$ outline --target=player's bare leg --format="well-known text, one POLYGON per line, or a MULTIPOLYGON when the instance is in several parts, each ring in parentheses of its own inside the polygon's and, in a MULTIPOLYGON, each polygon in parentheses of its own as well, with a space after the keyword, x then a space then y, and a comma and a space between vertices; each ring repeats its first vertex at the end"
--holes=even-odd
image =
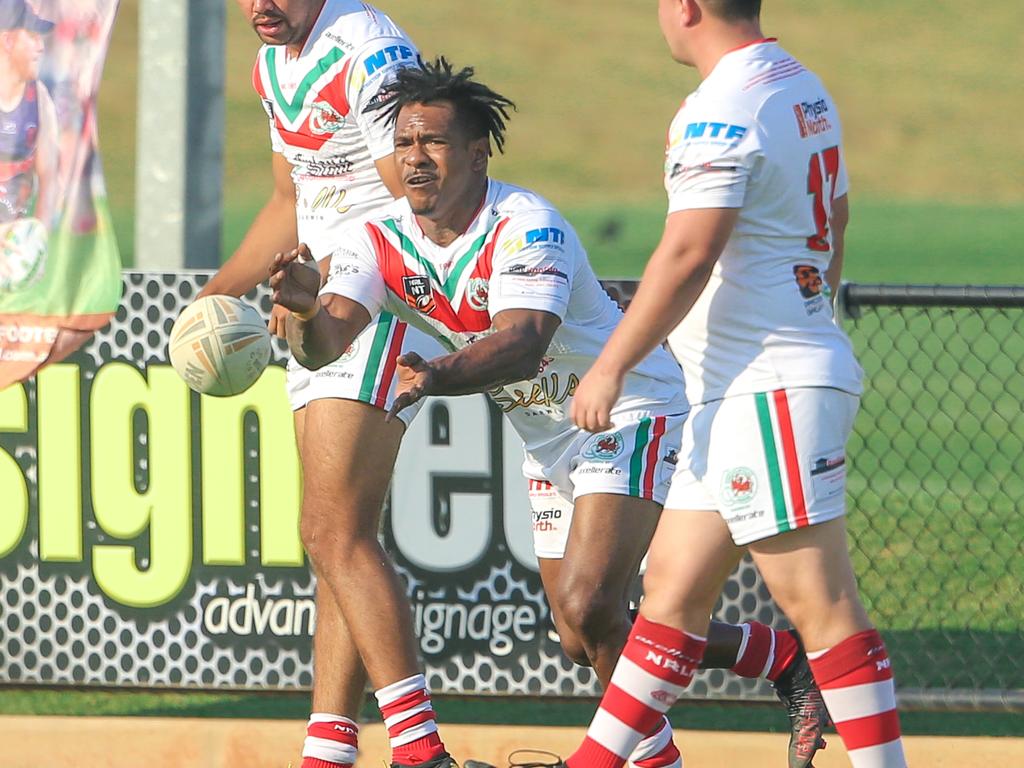
POLYGON ((384 423, 384 411, 357 401, 320 398, 307 406, 303 444, 304 494, 301 526, 303 543, 322 584, 327 584, 346 621, 350 634, 377 693, 378 702, 389 725, 394 761, 399 764, 429 763, 446 755, 432 719, 400 717, 410 709, 430 703, 417 655, 410 608, 404 586, 378 540, 380 515, 404 430, 401 420, 384 423))
POLYGON ((749 545, 752 556, 780 608, 784 610, 803 637, 813 671, 835 725, 846 746, 853 766, 901 768, 905 765, 891 669, 882 638, 874 628, 860 600, 848 548, 844 517, 817 524, 749 545))
MULTIPOLYGON (((322 768, 354 762, 357 749, 358 720, 365 694, 367 676, 338 604, 329 586, 318 582, 316 590, 317 618, 313 641, 313 671, 312 712, 307 727, 307 738, 304 747, 303 768, 322 768)), ((305 407, 294 411, 294 425, 297 444, 301 459, 305 428, 305 407)))

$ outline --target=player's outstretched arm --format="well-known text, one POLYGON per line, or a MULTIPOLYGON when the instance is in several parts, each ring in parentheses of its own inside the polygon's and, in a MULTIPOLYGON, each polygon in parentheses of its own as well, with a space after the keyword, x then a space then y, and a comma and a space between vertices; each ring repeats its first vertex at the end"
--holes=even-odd
POLYGON ((573 421, 581 428, 595 432, 611 429, 610 413, 619 396, 624 376, 665 340, 669 332, 682 320, 702 292, 738 218, 739 209, 720 208, 677 211, 669 215, 662 238, 647 264, 636 294, 623 318, 589 372, 585 375, 574 395, 570 411, 573 421))
POLYGON ((494 333, 454 353, 427 362, 413 352, 398 358, 398 381, 395 401, 387 416, 388 421, 401 410, 427 395, 459 395, 483 392, 508 383, 532 379, 537 375, 543 358, 561 321, 556 315, 540 310, 509 309, 498 313, 492 319, 494 333))
POLYGON ((371 322, 369 312, 358 302, 336 294, 319 295, 322 277, 305 244, 300 244, 298 248, 286 253, 276 253, 270 267, 270 285, 275 305, 290 313, 285 322, 288 342, 295 359, 306 368, 314 370, 333 362, 345 352, 356 337, 371 322))
POLYGON ((276 253, 289 251, 298 245, 295 206, 295 188, 291 176, 292 167, 282 154, 274 153, 272 163, 274 186, 272 194, 255 218, 238 248, 202 289, 199 295, 222 294, 240 296, 254 288, 266 278, 268 268, 276 253))

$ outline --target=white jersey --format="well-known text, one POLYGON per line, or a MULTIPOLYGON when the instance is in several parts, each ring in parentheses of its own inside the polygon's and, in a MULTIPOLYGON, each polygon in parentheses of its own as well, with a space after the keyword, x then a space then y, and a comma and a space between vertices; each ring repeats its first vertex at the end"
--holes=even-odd
POLYGON ((835 322, 824 275, 833 254, 828 224, 832 200, 847 193, 848 182, 841 146, 841 129, 836 107, 820 80, 771 40, 763 40, 727 53, 695 92, 688 97, 671 124, 666 153, 665 183, 669 199, 669 213, 690 209, 740 208, 737 224, 699 300, 669 338, 670 347, 684 368, 688 398, 695 403, 787 387, 824 386, 860 394, 862 373, 847 337, 835 322))
MULTIPOLYGON (((574 230, 549 202, 528 190, 491 180, 482 207, 465 233, 444 248, 425 237, 404 197, 347 229, 342 234, 323 293, 343 295, 362 304, 372 317, 384 309, 432 334, 453 351, 491 334, 493 316, 507 309, 544 310, 562 319, 535 379, 504 386, 490 393, 523 439, 529 452, 549 455, 579 431, 568 417, 569 404, 579 381, 593 363, 621 318, 621 311, 600 286, 574 230)), ((661 347, 626 376, 624 392, 611 416, 625 420, 685 412, 688 408, 678 385, 681 369, 661 347)))
POLYGON ((291 163, 296 190, 296 209, 299 241, 308 244, 315 258, 324 258, 332 248, 337 226, 393 199, 377 173, 375 161, 393 153, 393 127, 378 119, 382 87, 392 80, 398 68, 418 62, 418 51, 405 33, 387 16, 367 4, 353 0, 327 0, 299 57, 290 58, 285 46, 262 46, 253 69, 253 84, 269 117, 272 147, 291 163))

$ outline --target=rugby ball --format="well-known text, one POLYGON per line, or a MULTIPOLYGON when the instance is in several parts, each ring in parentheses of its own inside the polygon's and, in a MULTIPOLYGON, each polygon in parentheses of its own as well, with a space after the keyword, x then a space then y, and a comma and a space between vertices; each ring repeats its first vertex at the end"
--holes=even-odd
POLYGON ((35 218, 24 218, 0 225, 0 294, 19 291, 38 281, 43 276, 46 259, 48 232, 43 223, 35 218))
POLYGON ((271 338, 265 322, 256 310, 238 298, 220 295, 201 297, 186 308, 177 319, 172 329, 168 346, 170 361, 177 372, 193 391, 219 397, 239 395, 253 385, 266 367, 271 356, 271 338))

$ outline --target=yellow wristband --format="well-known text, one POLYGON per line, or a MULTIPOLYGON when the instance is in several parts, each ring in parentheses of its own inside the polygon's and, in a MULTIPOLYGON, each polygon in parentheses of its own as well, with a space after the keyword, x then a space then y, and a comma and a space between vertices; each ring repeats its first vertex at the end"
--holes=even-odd
POLYGON ((303 322, 307 322, 315 317, 319 312, 322 306, 319 297, 317 297, 312 307, 306 313, 292 312, 293 317, 303 322))

